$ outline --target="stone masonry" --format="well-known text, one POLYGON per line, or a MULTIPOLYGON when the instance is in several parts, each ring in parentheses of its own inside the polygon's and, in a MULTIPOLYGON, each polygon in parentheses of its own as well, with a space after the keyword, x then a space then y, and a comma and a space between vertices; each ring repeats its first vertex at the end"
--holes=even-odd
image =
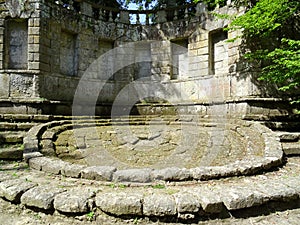
MULTIPOLYGON (((137 86, 155 90, 141 95, 137 88, 125 90, 130 99, 133 95, 139 102, 150 103, 160 101, 175 105, 183 105, 204 109, 196 112, 202 115, 210 114, 210 106, 217 103, 223 105, 230 116, 258 118, 263 113, 266 117, 290 114, 291 110, 271 86, 257 82, 251 67, 241 59, 241 41, 225 42, 239 33, 223 31, 230 21, 214 18, 203 3, 182 6, 168 11, 125 11, 107 8, 84 1, 54 1, 32 0, 21 1, 15 0, 8 0, 0 2, 0 113, 64 114, 70 114, 75 92, 84 88, 83 94, 78 97, 83 115, 89 106, 96 107, 96 113, 102 115, 110 114, 110 109, 116 98, 124 89, 134 82, 137 86), (81 80, 85 80, 84 86, 77 86, 81 80), (279 102, 275 108, 273 101, 279 102), (149 20, 150 13, 155 16, 149 20), (142 15, 147 16, 143 22, 142 15), (185 12, 183 16, 178 11, 185 12)), ((215 9, 215 13, 239 14, 244 12, 231 7, 229 1, 227 6, 215 9)), ((151 113, 146 110, 141 110, 145 113, 151 113)), ((129 104, 125 100, 124 105, 129 104)))

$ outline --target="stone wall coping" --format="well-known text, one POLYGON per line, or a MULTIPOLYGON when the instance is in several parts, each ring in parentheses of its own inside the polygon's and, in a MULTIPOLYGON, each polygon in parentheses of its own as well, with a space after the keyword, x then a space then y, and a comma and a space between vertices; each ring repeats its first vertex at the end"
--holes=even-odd
MULTIPOLYGON (((288 99, 270 97, 268 98, 253 97, 249 96, 250 97, 240 97, 223 100, 218 100, 214 101, 213 104, 236 103, 253 102, 281 102, 285 103, 291 101, 288 99)), ((13 98, 9 97, 11 98, 0 99, 0 103, 25 103, 32 104, 30 103, 59 104, 63 104, 70 103, 69 101, 51 100, 46 99, 37 97, 29 98, 23 99, 25 98, 13 98)), ((194 100, 193 101, 181 102, 176 102, 176 106, 180 106, 199 105, 212 105, 212 103, 194 100)), ((165 106, 172 105, 169 103, 152 103, 148 102, 150 103, 140 103, 142 104, 137 103, 137 105, 150 106, 165 106)), ((104 102, 100 103, 97 103, 97 105, 104 105, 109 106, 113 104, 114 103, 109 103, 104 102)), ((172 104, 174 107, 174 102, 172 104)), ((121 106, 125 106, 127 105, 123 105, 121 106)))
POLYGON ((26 70, 28 69, 24 70, 26 69, 21 70, 17 69, 3 69, 5 70, 0 70, 0 73, 3 74, 7 73, 12 74, 28 74, 33 75, 31 74, 36 75, 40 73, 40 71, 38 70, 26 70))

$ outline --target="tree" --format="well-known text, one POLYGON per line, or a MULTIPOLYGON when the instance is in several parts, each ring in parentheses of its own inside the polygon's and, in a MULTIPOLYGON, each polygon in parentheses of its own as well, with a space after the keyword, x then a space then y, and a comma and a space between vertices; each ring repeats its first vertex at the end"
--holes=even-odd
POLYGON ((295 92, 299 94, 300 82, 300 8, 300 2, 297 0, 260 0, 249 8, 245 14, 233 20, 228 29, 242 29, 243 33, 242 38, 246 41, 246 45, 250 51, 245 56, 246 60, 259 62, 261 66, 260 80, 264 80, 275 83, 281 91, 285 91, 294 97, 292 103, 300 103, 300 99, 295 92))

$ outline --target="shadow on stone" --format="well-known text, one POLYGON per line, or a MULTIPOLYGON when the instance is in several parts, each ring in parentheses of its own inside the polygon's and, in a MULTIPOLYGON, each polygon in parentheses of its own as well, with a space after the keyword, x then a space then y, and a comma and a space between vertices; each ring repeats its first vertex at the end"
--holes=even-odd
POLYGON ((238 218, 246 218, 259 216, 264 215, 268 215, 276 212, 290 210, 295 209, 300 207, 300 200, 299 198, 297 199, 292 199, 288 201, 271 201, 266 204, 245 209, 242 209, 230 212, 233 217, 238 218))
POLYGON ((52 207, 52 209, 49 209, 47 210, 32 206, 26 206, 26 208, 32 210, 34 212, 38 212, 36 213, 40 212, 48 215, 53 215, 55 211, 52 207))

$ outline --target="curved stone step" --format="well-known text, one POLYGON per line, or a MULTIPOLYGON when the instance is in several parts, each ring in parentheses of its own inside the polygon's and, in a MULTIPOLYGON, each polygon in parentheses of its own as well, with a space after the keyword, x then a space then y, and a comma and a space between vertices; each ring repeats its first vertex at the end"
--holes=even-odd
POLYGON ((299 200, 300 192, 300 176, 276 179, 269 181, 260 180, 255 183, 227 183, 210 186, 206 184, 200 185, 193 187, 183 187, 179 189, 156 189, 150 188, 106 189, 95 186, 69 187, 42 185, 22 178, 6 180, 0 183, 0 197, 5 199, 14 203, 21 203, 29 207, 33 207, 43 210, 57 211, 61 213, 72 213, 72 215, 87 213, 98 209, 110 215, 117 216, 128 216, 134 218, 137 216, 186 218, 185 215, 192 216, 218 214, 225 211, 229 212, 259 206, 276 201, 282 201, 286 202, 299 200))
POLYGON ((284 131, 295 132, 299 132, 300 126, 300 122, 294 122, 290 121, 286 122, 270 121, 266 122, 265 121, 265 125, 271 129, 275 131, 284 131))
POLYGON ((0 116, 1 120, 1 121, 14 122, 25 122, 23 121, 32 122, 45 122, 50 121, 54 118, 53 117, 52 115, 39 115, 19 114, 3 114, 0 116))
POLYGON ((276 132, 277 135, 280 139, 280 141, 285 142, 297 142, 300 138, 300 132, 276 132))
POLYGON ((0 159, 5 160, 19 160, 23 159, 23 151, 21 147, 9 147, 5 148, 0 148, 0 159))
POLYGON ((0 122, 0 131, 7 131, 16 130, 17 128, 17 124, 15 123, 4 122, 0 122))
POLYGON ((300 155, 300 141, 296 142, 283 142, 282 145, 283 150, 286 156, 287 155, 300 155))
MULTIPOLYGON (((44 173, 33 170, 17 170, 15 163, 4 165, 0 171, 0 197, 14 203, 21 204, 30 209, 33 208, 37 211, 55 212, 70 217, 78 216, 92 212, 96 214, 103 213, 116 218, 124 217, 133 219, 137 217, 146 218, 161 218, 169 221, 194 219, 198 221, 208 220, 212 215, 216 218, 226 215, 236 215, 243 210, 250 212, 254 211, 260 215, 264 214, 263 207, 274 207, 275 203, 279 209, 284 204, 300 204, 300 157, 289 158, 285 166, 276 171, 260 175, 218 180, 207 182, 187 182, 183 184, 169 182, 145 184, 121 183, 111 183, 81 179, 68 179, 59 175, 49 177, 48 173, 44 173), (14 168, 14 177, 10 172, 14 168)), ((24 165, 20 163, 21 169, 24 165)))
POLYGON ((13 144, 18 143, 23 143, 23 139, 26 133, 27 132, 18 131, 20 132, 16 131, 7 131, 5 132, 0 132, 0 143, 10 143, 8 144, 15 143, 13 144))

